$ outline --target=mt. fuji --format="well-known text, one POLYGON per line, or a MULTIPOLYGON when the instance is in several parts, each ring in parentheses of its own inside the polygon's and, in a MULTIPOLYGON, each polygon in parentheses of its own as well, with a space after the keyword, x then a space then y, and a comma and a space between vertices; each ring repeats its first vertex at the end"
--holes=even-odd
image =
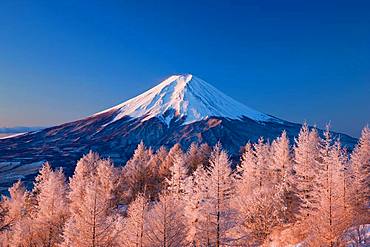
POLYGON ((107 112, 118 112, 117 116, 113 119, 113 122, 118 120, 126 116, 129 116, 134 118, 143 117, 142 122, 152 118, 157 117, 168 124, 173 119, 176 117, 184 120, 183 124, 188 124, 209 118, 209 117, 216 116, 232 119, 239 119, 244 116, 257 121, 278 121, 278 119, 259 112, 248 107, 236 101, 218 90, 206 82, 190 74, 184 75, 175 75, 168 78, 158 85, 138 96, 119 105, 94 115, 94 116, 107 112))
MULTIPOLYGON (((261 136, 267 139, 275 139, 284 129, 292 141, 299 131, 301 125, 282 120, 267 114, 256 111, 236 101, 218 90, 206 82, 190 74, 171 76, 153 88, 123 103, 83 119, 53 127, 0 140, 0 193, 21 177, 30 183, 43 162, 48 161, 55 167, 62 166, 68 175, 72 174, 76 161, 90 150, 97 151, 102 157, 109 157, 118 165, 123 165, 131 156, 138 143, 142 140, 148 146, 157 149, 161 146, 170 147, 179 142, 185 150, 192 142, 207 143, 214 146, 219 140, 234 160, 239 158, 241 148, 249 141, 254 142, 261 136)), ((351 148, 357 140, 344 134, 340 134, 341 142, 351 148)))

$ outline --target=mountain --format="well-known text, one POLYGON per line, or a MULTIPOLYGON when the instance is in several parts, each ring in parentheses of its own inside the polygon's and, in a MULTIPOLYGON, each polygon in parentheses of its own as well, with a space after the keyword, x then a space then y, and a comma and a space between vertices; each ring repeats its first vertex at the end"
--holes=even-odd
POLYGON ((224 94, 206 82, 192 75, 178 75, 172 76, 165 80, 163 82, 142 94, 134 98, 114 107, 94 115, 95 116, 108 112, 116 112, 116 116, 112 122, 119 120, 127 116, 134 118, 140 118, 144 121, 157 117, 168 125, 174 118, 183 120, 183 124, 188 124, 206 119, 211 116, 218 116, 233 119, 239 119, 244 116, 257 121, 278 121, 278 119, 259 112, 244 105, 224 94))
MULTIPOLYGON (((140 95, 114 107, 98 113, 84 119, 0 140, 0 193, 20 177, 30 184, 34 176, 44 161, 49 161, 54 167, 63 166, 68 176, 72 173, 76 162, 81 156, 91 150, 96 151, 104 157, 110 157, 117 165, 121 165, 128 160, 139 142, 143 140, 146 145, 156 149, 163 145, 169 148, 178 142, 186 149, 192 142, 207 143, 214 146, 219 140, 232 157, 237 160, 242 146, 248 141, 255 142, 261 135, 266 139, 273 139, 280 135, 284 129, 292 140, 298 133, 301 125, 282 120, 267 114, 256 111, 236 101, 218 90, 206 82, 192 75, 173 75, 158 85, 140 95)), ((358 140, 343 134, 338 134, 344 144, 351 148, 358 140)))

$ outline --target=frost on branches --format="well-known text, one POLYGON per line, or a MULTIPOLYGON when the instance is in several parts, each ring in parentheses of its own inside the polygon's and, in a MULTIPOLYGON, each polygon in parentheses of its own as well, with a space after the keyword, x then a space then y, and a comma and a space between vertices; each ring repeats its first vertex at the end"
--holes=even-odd
POLYGON ((365 127, 357 145, 352 152, 346 150, 328 129, 323 133, 304 124, 294 143, 288 139, 285 131, 275 140, 266 141, 260 137, 257 143, 246 143, 239 162, 232 162, 219 143, 212 148, 205 144, 192 144, 187 151, 177 144, 169 150, 163 147, 153 150, 140 143, 130 160, 122 167, 115 167, 111 160, 102 158, 91 151, 79 160, 73 176, 67 181, 61 169, 56 169, 46 162, 40 170, 32 190, 27 190, 19 180, 9 190, 9 194, 0 199, 0 246, 21 247, 25 246, 70 247, 116 247, 239 246, 369 246, 370 216, 369 211, 370 129, 365 127))

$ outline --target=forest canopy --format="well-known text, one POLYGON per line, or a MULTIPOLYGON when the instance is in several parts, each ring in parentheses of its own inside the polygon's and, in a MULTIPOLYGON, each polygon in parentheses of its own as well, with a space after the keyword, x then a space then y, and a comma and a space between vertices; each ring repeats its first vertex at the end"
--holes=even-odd
POLYGON ((20 180, 9 189, 9 196, 3 196, 0 202, 0 246, 62 246, 91 247, 110 246, 114 247, 189 246, 295 246, 359 246, 369 244, 369 228, 370 220, 369 209, 370 129, 365 127, 356 147, 350 154, 341 145, 340 140, 332 137, 328 128, 321 138, 317 130, 304 124, 294 143, 290 143, 285 132, 271 143, 260 138, 257 143, 246 143, 239 164, 232 170, 230 159, 220 143, 214 146, 193 143, 186 151, 177 144, 169 150, 163 147, 155 151, 141 142, 128 162, 122 167, 115 167, 110 159, 103 159, 97 153, 91 152, 82 157, 77 163, 73 176, 67 180, 62 169, 54 169, 46 161, 35 180, 33 190, 27 190, 20 180))

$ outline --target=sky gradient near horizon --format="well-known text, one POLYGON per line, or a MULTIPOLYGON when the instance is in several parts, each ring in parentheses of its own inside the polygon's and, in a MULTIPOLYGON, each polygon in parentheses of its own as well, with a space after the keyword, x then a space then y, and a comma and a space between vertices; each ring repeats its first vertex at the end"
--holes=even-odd
POLYGON ((200 1, 137 1, 32 1, 5 0, 0 3, 0 126, 50 126, 78 119, 118 104, 145 91, 172 74, 191 73, 203 79, 230 96, 250 107, 292 122, 306 122, 323 127, 329 120, 334 130, 358 137, 363 126, 370 122, 370 1, 305 1, 301 0, 263 1, 258 0, 200 1))

